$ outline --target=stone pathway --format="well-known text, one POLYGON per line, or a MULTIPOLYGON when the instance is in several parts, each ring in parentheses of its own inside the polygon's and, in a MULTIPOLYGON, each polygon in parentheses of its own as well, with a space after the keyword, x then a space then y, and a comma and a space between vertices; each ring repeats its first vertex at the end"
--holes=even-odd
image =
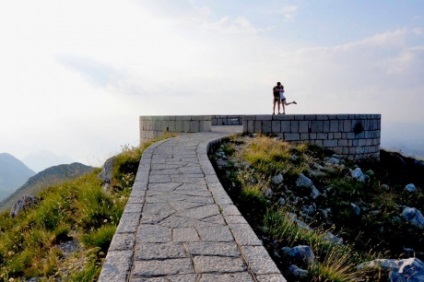
POLYGON ((207 151, 211 142, 218 142, 232 132, 241 132, 241 127, 214 127, 212 132, 187 134, 153 144, 143 154, 133 189, 108 252, 103 268, 98 281, 147 281, 154 282, 177 281, 203 282, 210 281, 259 281, 286 281, 251 228, 235 206, 221 185, 207 156, 207 151))

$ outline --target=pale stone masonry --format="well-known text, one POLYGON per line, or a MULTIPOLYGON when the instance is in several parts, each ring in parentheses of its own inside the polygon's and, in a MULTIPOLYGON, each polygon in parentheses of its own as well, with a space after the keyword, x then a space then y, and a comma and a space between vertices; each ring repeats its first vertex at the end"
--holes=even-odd
POLYGON ((111 244, 98 281, 149 281, 153 282, 168 281, 204 282, 211 281, 236 282, 240 281, 263 282, 286 282, 258 238, 232 201, 220 183, 208 158, 207 153, 211 144, 218 142, 232 134, 241 133, 241 126, 223 128, 201 133, 182 134, 177 137, 155 143, 145 150, 142 156, 133 189, 111 244))
POLYGON ((306 115, 216 115, 194 116, 140 116, 140 140, 143 142, 160 136, 166 132, 184 133, 209 132, 212 126, 231 125, 243 125, 243 133, 259 133, 279 137, 288 142, 306 142, 331 150, 352 160, 357 160, 369 158, 379 159, 381 132, 381 114, 323 114, 317 115, 310 114, 306 115))
POLYGON ((259 133, 277 136, 288 142, 305 142, 331 150, 338 154, 345 156, 349 159, 358 160, 368 158, 379 158, 381 130, 381 115, 377 114, 323 114, 321 115, 249 115, 243 116, 242 124, 244 133, 259 133))

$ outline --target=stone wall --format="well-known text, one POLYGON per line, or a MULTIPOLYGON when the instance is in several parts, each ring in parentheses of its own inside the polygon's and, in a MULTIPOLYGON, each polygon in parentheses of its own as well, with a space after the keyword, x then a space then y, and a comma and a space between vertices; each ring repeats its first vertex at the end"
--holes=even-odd
POLYGON ((240 115, 213 115, 211 116, 212 126, 232 125, 242 125, 242 121, 244 116, 240 115))
POLYGON ((141 143, 162 136, 165 132, 185 133, 189 133, 204 132, 211 131, 211 116, 204 115, 206 116, 193 116, 139 116, 140 128, 140 139, 141 143))
POLYGON ((332 150, 336 153, 348 157, 349 159, 356 160, 367 158, 379 158, 381 123, 381 115, 377 114, 325 114, 321 115, 257 115, 243 116, 243 133, 260 133, 273 135, 281 137, 283 140, 291 142, 305 142, 332 150))
POLYGON ((381 123, 381 115, 377 114, 324 114, 320 115, 221 115, 187 116, 140 116, 140 141, 144 142, 162 136, 165 132, 186 133, 206 132, 211 131, 211 126, 234 125, 243 125, 243 133, 259 133, 281 137, 284 141, 293 142, 305 142, 329 149, 352 160, 357 160, 367 158, 379 158, 381 123))

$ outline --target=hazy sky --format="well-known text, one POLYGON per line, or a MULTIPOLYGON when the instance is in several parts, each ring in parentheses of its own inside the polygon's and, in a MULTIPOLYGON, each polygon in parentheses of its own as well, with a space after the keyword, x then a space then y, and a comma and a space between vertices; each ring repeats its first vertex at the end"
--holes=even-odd
POLYGON ((424 119, 424 0, 365 0, 361 1, 329 0, 290 1, 276 0, 202 0, 72 0, 16 0, 1 2, 0 7, 0 133, 0 152, 8 152, 21 159, 34 152, 45 150, 91 165, 100 165, 108 157, 118 153, 124 144, 137 145, 139 140, 138 115, 219 114, 271 114, 272 90, 277 81, 284 83, 288 100, 296 100, 298 105, 289 107, 287 113, 382 113, 383 124, 398 121, 423 123, 424 119))

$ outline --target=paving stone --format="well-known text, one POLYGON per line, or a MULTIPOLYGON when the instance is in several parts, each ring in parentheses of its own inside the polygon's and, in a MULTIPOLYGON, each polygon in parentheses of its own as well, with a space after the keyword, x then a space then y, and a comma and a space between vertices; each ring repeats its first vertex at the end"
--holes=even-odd
POLYGON ((241 272, 243 273, 238 273, 218 274, 202 274, 200 279, 199 282, 218 282, 216 281, 223 282, 249 282, 254 281, 252 277, 246 272, 241 272))
POLYGON ((128 274, 130 270, 131 263, 132 251, 113 251, 108 253, 103 266, 101 273, 99 277, 98 282, 108 282, 112 281, 121 282, 126 282, 128 274))
POLYGON ((187 258, 183 258, 181 259, 174 259, 139 261, 135 261, 133 268, 131 272, 131 279, 141 277, 149 277, 170 275, 183 274, 195 274, 192 264, 191 260, 187 258))
POLYGON ((216 256, 235 257, 240 257, 240 252, 237 245, 233 242, 188 242, 186 245, 188 252, 193 256, 216 256))
POLYGON ((279 274, 280 272, 275 263, 271 259, 269 255, 265 249, 261 246, 241 246, 241 251, 243 255, 247 261, 249 268, 256 274, 279 274))
POLYGON ((177 228, 173 229, 173 241, 180 242, 185 242, 200 241, 200 238, 195 228, 177 228))
POLYGON ((195 274, 188 274, 186 275, 175 275, 163 277, 147 278, 138 278, 130 279, 130 282, 196 282, 197 278, 197 275, 195 274))
POLYGON ((235 272, 246 271, 247 268, 242 259, 238 258, 233 258, 217 256, 197 256, 193 258, 194 266, 197 272, 201 273, 216 272, 227 273, 231 272, 235 272))
POLYGON ((150 175, 149 178, 149 182, 152 183, 168 183, 172 182, 172 180, 170 175, 150 175))
POLYGON ((135 243, 135 233, 116 233, 112 240, 110 245, 108 251, 117 251, 132 250, 133 247, 135 243))
POLYGON ((225 216, 225 219, 227 223, 231 225, 234 224, 248 224, 248 223, 244 217, 242 216, 225 216))
POLYGON ((171 201, 167 203, 172 206, 173 210, 174 209, 177 211, 181 211, 189 209, 196 207, 202 206, 204 205, 203 203, 199 203, 182 201, 171 201))
POLYGON ((146 203, 143 210, 143 216, 140 222, 146 224, 160 223, 162 220, 176 213, 177 211, 172 208, 172 206, 167 203, 161 202, 157 203, 146 203))
POLYGON ((197 228, 197 229, 202 241, 210 241, 217 242, 234 241, 234 239, 228 227, 229 226, 215 226, 213 227, 208 227, 204 228, 204 227, 197 228))
POLYGON ((122 215, 116 231, 118 233, 123 233, 136 232, 137 229, 139 224, 140 214, 141 213, 128 213, 124 212, 122 215))
POLYGON ((219 210, 217 205, 207 205, 203 206, 197 207, 180 212, 179 215, 182 216, 198 219, 201 219, 220 214, 219 210))
POLYGON ((171 242, 167 243, 140 243, 135 247, 134 258, 136 260, 149 260, 157 259, 180 258, 187 258, 187 255, 183 247, 182 243, 171 242))
POLYGON ((229 226, 231 226, 231 230, 234 236, 237 243, 238 244, 242 246, 245 245, 255 245, 262 246, 262 240, 261 242, 248 224, 233 224, 229 226))
POLYGON ((173 231, 169 228, 157 225, 141 224, 137 230, 136 241, 136 243, 143 242, 149 242, 153 243, 158 242, 156 243, 165 242, 170 242, 172 239, 172 234, 170 233, 173 231))
POLYGON ((173 215, 169 217, 160 222, 160 225, 163 226, 171 228, 182 228, 193 227, 197 228, 201 227, 206 228, 216 228, 214 227, 218 225, 216 224, 207 222, 186 217, 182 217, 177 215, 173 215))
POLYGON ((148 184, 148 188, 149 190, 160 191, 165 191, 167 192, 176 190, 182 184, 178 183, 150 183, 148 184))
POLYGON ((271 274, 269 275, 257 275, 256 278, 258 282, 287 282, 287 280, 282 276, 284 275, 278 274, 271 274))

